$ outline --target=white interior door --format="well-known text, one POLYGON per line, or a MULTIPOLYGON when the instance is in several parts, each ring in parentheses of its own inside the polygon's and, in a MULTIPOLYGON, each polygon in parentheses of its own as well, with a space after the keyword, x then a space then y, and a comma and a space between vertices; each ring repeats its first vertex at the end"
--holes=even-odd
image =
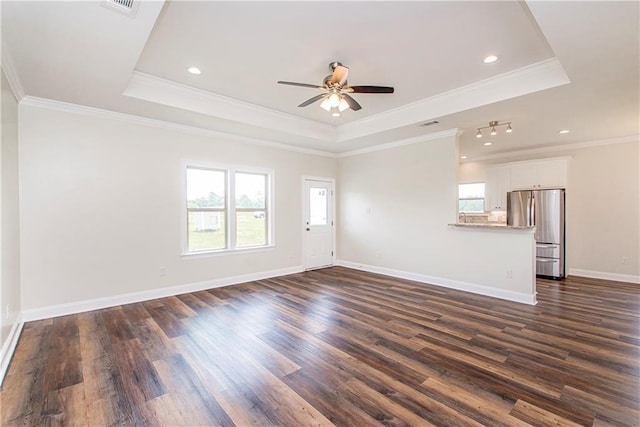
POLYGON ((304 230, 304 267, 308 270, 333 265, 334 238, 333 227, 333 182, 316 179, 304 179, 304 230))

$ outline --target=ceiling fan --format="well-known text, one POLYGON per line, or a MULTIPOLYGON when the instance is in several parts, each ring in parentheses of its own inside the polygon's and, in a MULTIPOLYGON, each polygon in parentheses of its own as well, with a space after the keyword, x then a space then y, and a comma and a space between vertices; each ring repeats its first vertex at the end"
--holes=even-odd
POLYGON ((322 99, 321 107, 328 111, 334 110, 333 116, 339 116, 339 113, 349 108, 357 112, 363 107, 352 97, 348 94, 355 93, 376 93, 381 94, 394 92, 394 87, 376 86, 349 86, 347 80, 349 69, 339 62, 335 61, 328 65, 332 73, 324 78, 322 85, 317 85, 302 83, 283 81, 276 82, 282 84, 320 89, 323 93, 315 96, 301 103, 298 107, 305 107, 313 103, 322 99))

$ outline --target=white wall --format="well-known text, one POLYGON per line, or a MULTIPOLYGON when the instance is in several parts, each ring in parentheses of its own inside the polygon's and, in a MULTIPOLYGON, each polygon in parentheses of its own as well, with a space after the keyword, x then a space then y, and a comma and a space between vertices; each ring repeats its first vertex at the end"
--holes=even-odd
MULTIPOLYGON (((419 280, 524 300, 532 293, 531 235, 522 233, 454 229, 446 225, 456 221, 456 185, 460 175, 468 181, 484 180, 484 165, 464 166, 458 172, 455 136, 387 150, 334 159, 234 142, 141 125, 24 105, 20 105, 20 176, 22 309, 27 311, 57 305, 260 273, 301 267, 301 179, 303 175, 338 177, 338 259, 351 266, 407 275, 419 280), (268 168, 275 170, 276 249, 258 252, 192 259, 181 259, 181 162, 186 159, 268 168), (160 276, 160 267, 166 268, 166 276, 160 276)), ((569 268, 638 276, 638 143, 628 143, 582 149, 553 155, 571 155, 568 203, 570 249, 569 268), (621 256, 628 256, 628 264, 619 263, 621 256)), ((15 298, 21 290, 16 285, 10 296, 5 296, 3 265, 3 300, 15 298)), ((12 181, 4 179, 4 154, 3 150, 3 188, 12 181)), ((13 202, 13 220, 17 225, 17 210, 13 202)), ((3 221, 6 205, 3 192, 3 221)))
POLYGON ((567 261, 570 274, 637 282, 640 278, 640 142, 633 140, 629 142, 583 147, 543 154, 512 157, 488 162, 469 162, 461 165, 459 175, 460 182, 485 181, 485 169, 488 164, 547 157, 570 156, 567 189, 567 261), (628 263, 622 263, 622 257, 627 257, 628 263))
POLYGON ((58 111, 20 104, 20 166, 22 241, 21 245, 23 309, 27 311, 50 306, 264 272, 301 267, 301 176, 306 175, 336 177, 336 163, 333 159, 184 133, 114 120, 58 111), (275 170, 275 249, 250 253, 181 260, 181 184, 183 159, 267 168, 275 170), (166 276, 160 277, 160 267, 166 268, 166 276))
POLYGON ((339 160, 338 257, 344 265, 408 277, 436 284, 455 287, 512 299, 531 302, 533 298, 533 237, 531 232, 474 230, 453 228, 446 224, 456 223, 457 195, 457 156, 456 137, 452 136, 388 150, 346 157, 339 160), (506 271, 512 271, 512 278, 506 278, 506 271))
MULTIPOLYGON (((0 190, 1 222, 0 234, 1 238, 1 249, 0 278, 1 282, 0 303, 0 347, 4 348, 12 338, 10 334, 19 318, 21 310, 20 288, 19 229, 18 165, 18 104, 12 93, 4 72, 2 72, 1 79, 1 114, 2 125, 1 138, 1 186, 0 190)), ((2 359, 0 363, 0 379, 2 375, 3 363, 9 361, 2 359)))

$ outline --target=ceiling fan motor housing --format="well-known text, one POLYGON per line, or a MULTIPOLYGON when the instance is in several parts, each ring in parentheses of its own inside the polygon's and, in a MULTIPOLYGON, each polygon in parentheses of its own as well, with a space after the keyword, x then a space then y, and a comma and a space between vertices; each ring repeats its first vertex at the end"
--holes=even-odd
POLYGON ((337 81, 336 83, 332 83, 333 77, 333 75, 329 75, 325 77, 323 81, 323 86, 327 87, 328 88, 344 86, 347 86, 348 84, 346 80, 345 81, 343 85, 340 85, 337 81))

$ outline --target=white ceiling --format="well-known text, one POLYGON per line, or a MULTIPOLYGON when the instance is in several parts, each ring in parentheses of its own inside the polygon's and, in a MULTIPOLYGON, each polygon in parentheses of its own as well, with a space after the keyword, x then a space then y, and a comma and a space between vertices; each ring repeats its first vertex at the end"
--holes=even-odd
POLYGON ((527 148, 632 136, 639 134, 639 2, 420 2, 287 2, 141 1, 134 18, 110 10, 98 2, 17 2, 3 0, 2 5, 3 66, 12 66, 27 99, 44 98, 334 153, 339 153, 455 128, 463 130, 459 151, 471 160, 527 148), (395 94, 353 94, 364 108, 356 112, 348 110, 336 119, 315 104, 299 109, 297 105, 318 93, 316 89, 278 85, 279 79, 320 85, 334 59, 350 67, 349 84, 395 86, 395 94), (514 133, 476 140, 475 129, 493 120, 513 122, 514 133), (481 62, 490 53, 501 58, 491 65, 481 62), (185 71, 190 66, 198 66, 203 72, 197 77, 185 71), (418 126, 431 119, 441 123, 427 127, 418 126), (571 129, 570 134, 558 135, 559 129, 571 129), (495 144, 487 148, 481 144, 489 139, 495 144))

